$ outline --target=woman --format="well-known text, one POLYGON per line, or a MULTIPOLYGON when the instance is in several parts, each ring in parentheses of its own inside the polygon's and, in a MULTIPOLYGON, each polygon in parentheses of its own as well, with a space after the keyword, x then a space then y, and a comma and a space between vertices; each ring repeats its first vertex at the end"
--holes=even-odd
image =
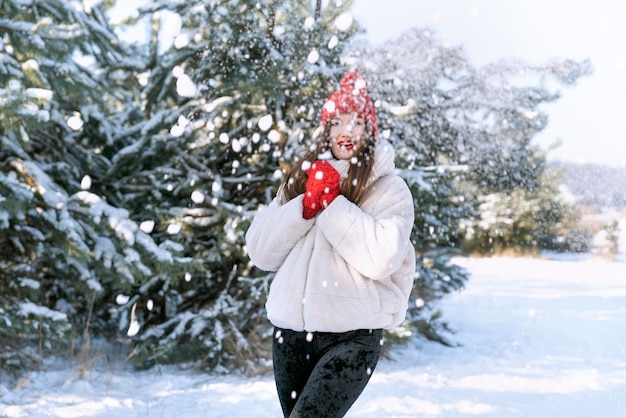
POLYGON ((268 318, 274 326, 273 351, 274 374, 284 417, 342 417, 364 389, 379 359, 383 329, 395 327, 404 320, 415 271, 415 251, 410 241, 414 215, 413 199, 405 182, 394 173, 394 154, 390 145, 377 138, 378 127, 374 105, 367 93, 365 79, 360 73, 350 72, 344 76, 340 89, 329 96, 322 110, 320 139, 296 163, 284 179, 273 202, 256 215, 246 235, 249 257, 258 268, 276 273, 271 285, 266 305, 268 318))

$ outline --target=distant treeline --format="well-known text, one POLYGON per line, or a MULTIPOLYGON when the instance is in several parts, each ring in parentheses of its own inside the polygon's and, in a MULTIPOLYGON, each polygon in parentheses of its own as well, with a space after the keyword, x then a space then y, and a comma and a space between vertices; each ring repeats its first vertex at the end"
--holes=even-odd
POLYGON ((622 167, 614 167, 598 164, 585 164, 565 162, 554 162, 549 165, 553 169, 561 171, 563 183, 576 198, 580 203, 593 209, 612 209, 621 211, 626 210, 626 165, 622 167))

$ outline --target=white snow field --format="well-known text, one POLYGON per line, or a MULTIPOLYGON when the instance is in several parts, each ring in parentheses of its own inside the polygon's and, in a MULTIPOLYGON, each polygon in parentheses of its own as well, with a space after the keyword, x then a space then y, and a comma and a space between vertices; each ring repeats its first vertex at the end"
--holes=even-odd
MULTIPOLYGON (((347 417, 551 417, 617 418, 626 416, 626 264, 624 260, 610 262, 587 255, 567 258, 520 258, 454 259, 471 270, 472 276, 464 291, 446 297, 440 304, 445 319, 456 332, 453 338, 460 346, 452 348, 417 339, 407 346, 394 348, 387 359, 380 362, 367 388, 348 413, 347 417)), ((31 373, 14 389, 0 387, 0 416, 11 417, 281 417, 272 375, 250 378, 237 375, 209 375, 167 367, 137 373, 124 365, 95 368, 79 379, 75 369, 64 367, 57 362, 44 371, 31 373)))

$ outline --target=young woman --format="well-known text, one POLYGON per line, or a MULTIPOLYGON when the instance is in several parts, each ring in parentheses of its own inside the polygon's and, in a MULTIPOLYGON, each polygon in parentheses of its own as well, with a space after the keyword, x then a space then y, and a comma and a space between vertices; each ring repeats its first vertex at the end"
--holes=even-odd
POLYGON ((246 235, 249 257, 258 268, 275 272, 266 304, 268 318, 274 326, 273 351, 274 374, 284 417, 342 417, 363 391, 378 361, 383 341, 383 329, 395 327, 404 320, 415 271, 415 251, 409 239, 414 219, 413 199, 405 182, 394 173, 394 154, 390 145, 377 138, 377 120, 374 105, 367 93, 365 78, 360 73, 350 72, 344 76, 340 89, 329 96, 323 108, 321 117, 322 135, 288 172, 272 204, 257 213, 246 235))

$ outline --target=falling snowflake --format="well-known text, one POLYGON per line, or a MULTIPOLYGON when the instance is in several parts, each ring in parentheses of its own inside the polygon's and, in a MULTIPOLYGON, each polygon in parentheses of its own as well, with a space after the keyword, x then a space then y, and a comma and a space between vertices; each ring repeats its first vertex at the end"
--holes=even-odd
POLYGON ((333 35, 330 40, 328 44, 328 49, 331 50, 335 48, 338 45, 339 41, 337 37, 333 35))
POLYGON ((75 115, 71 117, 67 120, 67 124, 72 130, 76 131, 80 130, 83 126, 84 123, 80 115, 75 115))
POLYGON ((273 120, 272 115, 266 115, 262 117, 261 117, 258 122, 258 126, 262 131, 266 131, 270 129, 273 123, 273 120))
POLYGON ((92 182, 92 178, 88 175, 86 175, 82 178, 80 186, 82 190, 88 190, 91 188, 92 182))
POLYGON ((307 58, 307 61, 312 64, 314 64, 318 61, 320 56, 318 51, 316 50, 318 49, 312 49, 307 58))
POLYGON ((130 297, 122 294, 118 294, 115 299, 115 302, 119 305, 123 305, 127 303, 130 299, 130 297))
POLYGON ((337 17, 334 23, 336 28, 341 31, 345 31, 349 30, 352 25, 353 21, 353 17, 351 13, 350 12, 346 12, 337 17))
POLYGON ((205 201, 205 194, 201 192, 202 191, 194 190, 191 195, 191 199, 194 203, 199 204, 205 201))
POLYGON ((152 232, 154 228, 155 224, 155 221, 151 220, 149 220, 141 222, 140 227, 140 228, 143 232, 148 234, 152 232))
POLYGON ((277 143, 280 139, 280 134, 279 132, 275 130, 271 130, 268 134, 268 139, 273 143, 277 143))

